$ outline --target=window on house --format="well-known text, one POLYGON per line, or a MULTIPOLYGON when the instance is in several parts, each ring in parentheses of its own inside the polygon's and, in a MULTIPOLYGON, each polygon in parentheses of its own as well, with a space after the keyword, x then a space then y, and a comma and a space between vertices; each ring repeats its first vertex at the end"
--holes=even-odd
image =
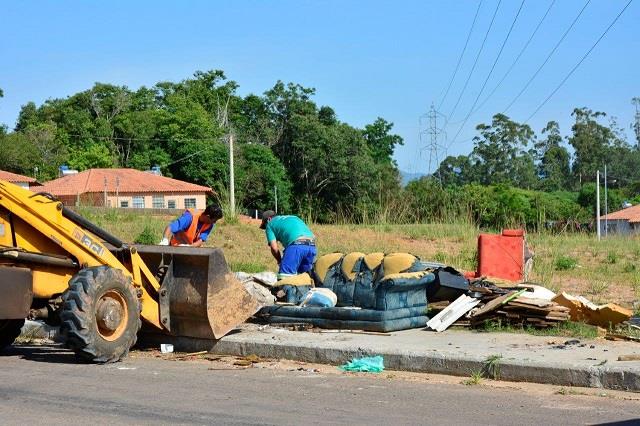
POLYGON ((167 203, 167 208, 171 209, 175 209, 176 207, 176 200, 168 200, 167 203))
POLYGON ((164 208, 164 196, 160 195, 154 195, 152 199, 152 207, 157 209, 161 209, 164 208))
POLYGON ((135 208, 145 208, 144 197, 142 196, 134 196, 133 198, 132 207, 135 208))
POLYGON ((184 207, 187 208, 195 208, 196 206, 196 199, 194 198, 185 198, 184 203, 184 207))
POLYGON ((120 203, 120 207, 123 208, 128 208, 129 206, 129 201, 127 200, 121 200, 120 203))

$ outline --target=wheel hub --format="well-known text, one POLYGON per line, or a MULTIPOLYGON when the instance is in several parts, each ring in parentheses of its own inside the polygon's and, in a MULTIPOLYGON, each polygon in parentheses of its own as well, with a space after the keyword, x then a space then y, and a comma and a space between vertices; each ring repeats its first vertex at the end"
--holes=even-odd
POLYGON ((96 320, 99 334, 106 340, 112 341, 121 336, 126 326, 128 316, 127 313, 125 298, 116 291, 110 290, 103 295, 99 300, 96 307, 96 320))

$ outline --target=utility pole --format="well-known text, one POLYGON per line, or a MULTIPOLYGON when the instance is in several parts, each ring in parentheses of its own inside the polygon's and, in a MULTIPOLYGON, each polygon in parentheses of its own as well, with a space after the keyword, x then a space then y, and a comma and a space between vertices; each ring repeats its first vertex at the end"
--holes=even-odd
POLYGON ((604 170, 604 188, 605 196, 604 194, 605 200, 605 228, 604 226, 605 239, 608 235, 608 202, 607 181, 607 167, 605 163, 604 170))
MULTIPOLYGON (((446 139, 446 134, 441 126, 443 125, 446 120, 445 115, 437 111, 432 103, 428 113, 427 113, 421 117, 420 123, 422 126, 422 119, 426 118, 428 120, 428 124, 426 128, 420 132, 420 136, 428 135, 428 141, 424 149, 429 149, 429 156, 427 172, 428 174, 432 174, 432 165, 438 168, 440 163, 439 158, 439 150, 447 148, 441 143, 442 139, 446 139)), ((438 179, 441 186, 442 186, 442 179, 440 174, 438 172, 438 179)))
POLYGON ((597 239, 599 242, 601 238, 600 219, 600 179, 599 170, 597 170, 596 183, 596 212, 597 234, 597 239))
POLYGON ((233 133, 229 133, 229 157, 230 179, 230 189, 229 187, 230 195, 230 208, 231 216, 235 218, 235 187, 234 156, 233 133))
POLYGON ((107 179, 105 175, 104 180, 104 193, 103 206, 106 207, 107 207, 107 179))
POLYGON ((275 212, 277 215, 278 211, 278 201, 277 186, 274 185, 274 189, 275 205, 275 212))
POLYGON ((116 176, 116 194, 115 207, 118 208, 119 208, 119 185, 120 181, 119 176, 116 176))
POLYGON ((633 126, 635 132, 636 138, 636 146, 640 148, 640 97, 633 97, 632 102, 635 106, 636 111, 635 114, 635 118, 633 126))

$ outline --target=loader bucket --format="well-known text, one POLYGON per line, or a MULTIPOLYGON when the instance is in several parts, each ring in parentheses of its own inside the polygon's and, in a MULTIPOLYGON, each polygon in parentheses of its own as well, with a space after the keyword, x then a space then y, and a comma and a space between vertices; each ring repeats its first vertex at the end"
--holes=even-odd
POLYGON ((138 253, 152 272, 161 271, 159 278, 161 285, 159 293, 160 321, 172 335, 209 339, 219 339, 257 312, 259 308, 257 301, 249 294, 229 269, 221 249, 213 248, 206 248, 136 245, 138 253))

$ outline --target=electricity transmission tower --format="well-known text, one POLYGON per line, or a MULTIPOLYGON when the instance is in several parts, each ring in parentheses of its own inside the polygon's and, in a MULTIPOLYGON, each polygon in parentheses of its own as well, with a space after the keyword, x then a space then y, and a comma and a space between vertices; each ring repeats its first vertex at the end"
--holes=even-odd
MULTIPOLYGON (((446 132, 443 130, 446 123, 446 116, 436 110, 432 102, 429 112, 420 117, 420 139, 423 151, 428 151, 429 155, 427 173, 433 175, 432 166, 438 169, 440 162, 440 152, 446 150, 445 142, 446 140, 446 132)), ((438 179, 441 185, 443 180, 438 172, 438 179)))

